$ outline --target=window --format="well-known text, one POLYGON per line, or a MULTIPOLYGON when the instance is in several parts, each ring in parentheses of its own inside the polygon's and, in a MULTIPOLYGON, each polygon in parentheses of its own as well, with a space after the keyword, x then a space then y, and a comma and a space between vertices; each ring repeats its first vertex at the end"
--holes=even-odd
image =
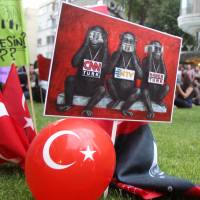
POLYGON ((52 18, 52 28, 56 28, 56 19, 54 18, 52 18))
POLYGON ((193 0, 182 0, 181 3, 181 15, 191 14, 192 13, 193 5, 193 0))
POLYGON ((50 28, 56 28, 56 19, 52 16, 50 16, 50 20, 49 18, 47 22, 47 27, 50 28))
POLYGON ((54 42, 54 38, 56 37, 52 36, 47 36, 46 41, 47 45, 55 43, 54 42))
POLYGON ((52 52, 46 52, 46 56, 47 58, 51 58, 52 56, 52 52))
POLYGON ((42 39, 40 37, 37 41, 37 45, 38 47, 42 45, 42 39))
POLYGON ((59 10, 58 9, 58 3, 54 2, 52 6, 52 10, 55 11, 59 10))

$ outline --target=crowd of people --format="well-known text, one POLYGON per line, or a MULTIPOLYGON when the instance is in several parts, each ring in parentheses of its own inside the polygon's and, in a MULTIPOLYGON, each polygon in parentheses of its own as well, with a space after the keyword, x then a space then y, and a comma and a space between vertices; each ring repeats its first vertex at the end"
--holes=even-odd
MULTIPOLYGON (((185 64, 180 64, 178 69, 177 76, 176 89, 175 96, 174 105, 179 108, 192 108, 193 105, 200 105, 200 66, 196 65, 196 66, 190 64, 184 65, 185 64)), ((39 81, 38 70, 37 65, 30 64, 29 70, 30 76, 30 81, 32 90, 33 100, 37 101, 38 102, 44 102, 47 88, 46 82, 43 86, 43 81, 39 81)), ((21 66, 23 67, 18 68, 18 74, 22 89, 26 98, 27 99, 31 98, 30 97, 28 85, 28 79, 25 67, 21 66)), ((0 83, 0 89, 2 89, 4 83, 0 83)))
POLYGON ((200 105, 200 66, 196 65, 196 66, 189 64, 185 65, 181 64, 179 66, 177 77, 176 90, 176 94, 175 98, 174 105, 179 108, 192 108, 193 105, 200 105))
MULTIPOLYGON (((29 69, 30 78, 30 82, 33 99, 34 100, 37 102, 44 102, 46 93, 46 88, 42 85, 40 80, 39 79, 38 70, 37 65, 30 64, 29 69)), ((30 97, 30 92, 28 86, 28 79, 26 69, 24 66, 18 68, 18 74, 22 89, 26 99, 29 99, 30 97)))

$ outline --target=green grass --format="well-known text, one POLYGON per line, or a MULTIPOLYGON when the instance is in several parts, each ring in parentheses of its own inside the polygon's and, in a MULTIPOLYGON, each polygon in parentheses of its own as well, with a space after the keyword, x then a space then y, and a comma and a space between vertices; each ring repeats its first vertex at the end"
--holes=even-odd
POLYGON ((172 124, 160 124, 156 123, 152 124, 152 129, 158 145, 159 161, 160 168, 165 172, 169 174, 191 180, 195 183, 200 183, 200 139, 200 107, 195 107, 191 109, 175 109, 173 120, 172 124))
MULTIPOLYGON (((168 174, 191 180, 192 182, 196 183, 200 183, 200 147, 199 143, 200 129, 200 107, 195 107, 191 109, 175 109, 174 114, 173 121, 174 122, 170 124, 166 123, 153 123, 151 126, 158 145, 159 165, 162 170, 168 174)), ((32 196, 25 182, 24 174, 22 170, 18 167, 14 165, 10 164, 0 165, 0 200, 33 200, 32 196)), ((40 104, 35 104, 35 108, 37 123, 38 131, 47 124, 59 118, 45 117, 42 116, 43 110, 43 106, 40 104)), ((112 190, 107 199, 110 200, 123 200, 140 199, 126 195, 122 195, 118 191, 112 190)), ((166 200, 171 199, 171 196, 159 198, 161 200, 166 200)), ((187 198, 179 197, 172 198, 174 199, 180 200, 184 200, 187 198)))

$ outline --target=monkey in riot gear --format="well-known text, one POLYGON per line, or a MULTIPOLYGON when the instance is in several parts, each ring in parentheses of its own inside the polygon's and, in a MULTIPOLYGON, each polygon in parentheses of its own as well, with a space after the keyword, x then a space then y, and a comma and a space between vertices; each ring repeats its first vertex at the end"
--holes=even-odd
POLYGON ((72 66, 77 68, 77 72, 75 76, 68 76, 65 81, 64 87, 65 87, 64 91, 65 97, 65 105, 57 109, 63 111, 69 110, 72 106, 73 102, 73 97, 75 94, 87 97, 90 97, 89 101, 82 111, 82 115, 87 116, 92 116, 93 114, 92 110, 95 105, 104 97, 105 93, 104 82, 104 78, 107 72, 108 63, 108 59, 109 55, 108 54, 107 33, 102 27, 98 26, 90 27, 87 32, 86 37, 84 42, 78 51, 74 56, 72 60, 72 66))
POLYGON ((143 60, 142 64, 143 76, 144 74, 142 85, 142 98, 147 109, 147 118, 152 119, 155 115, 153 111, 152 105, 152 101, 164 107, 164 103, 162 101, 167 94, 169 90, 169 86, 166 83, 167 77, 167 73, 165 64, 163 58, 163 47, 160 42, 155 40, 156 41, 151 41, 150 44, 145 47, 146 49, 147 55, 143 60))
POLYGON ((141 80, 143 75, 142 76, 142 71, 140 67, 139 58, 138 60, 135 50, 136 52, 136 39, 133 33, 129 32, 124 32, 120 37, 120 42, 118 50, 112 54, 111 61, 112 78, 108 79, 107 83, 108 89, 108 91, 112 99, 112 101, 108 103, 107 107, 113 109, 122 101, 124 101, 123 105, 121 107, 121 111, 124 116, 132 116, 133 114, 129 109, 134 102, 139 98, 140 94, 140 89, 136 87, 136 80, 141 80))

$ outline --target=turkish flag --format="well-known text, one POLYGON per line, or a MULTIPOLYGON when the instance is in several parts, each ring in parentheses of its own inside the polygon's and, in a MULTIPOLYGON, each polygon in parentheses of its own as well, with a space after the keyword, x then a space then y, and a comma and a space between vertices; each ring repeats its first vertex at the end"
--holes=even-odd
POLYGON ((6 108, 3 98, 2 93, 0 93, 0 139, 0 158, 1 164, 3 161, 7 161, 15 163, 19 163, 23 169, 25 157, 28 146, 28 141, 22 137, 24 135, 24 131, 15 121, 9 114, 7 109, 6 108))
POLYGON ((109 15, 108 7, 105 5, 96 5, 88 7, 89 8, 92 10, 102 13, 107 14, 105 15, 109 15))
POLYGON ((36 135, 36 133, 34 129, 32 119, 31 119, 27 104, 26 103, 24 95, 22 90, 21 87, 19 79, 15 66, 12 66, 3 90, 3 94, 4 102, 8 111, 8 112, 17 123, 22 127, 23 127, 24 131, 25 134, 28 139, 29 143, 31 143, 33 139, 36 135))

